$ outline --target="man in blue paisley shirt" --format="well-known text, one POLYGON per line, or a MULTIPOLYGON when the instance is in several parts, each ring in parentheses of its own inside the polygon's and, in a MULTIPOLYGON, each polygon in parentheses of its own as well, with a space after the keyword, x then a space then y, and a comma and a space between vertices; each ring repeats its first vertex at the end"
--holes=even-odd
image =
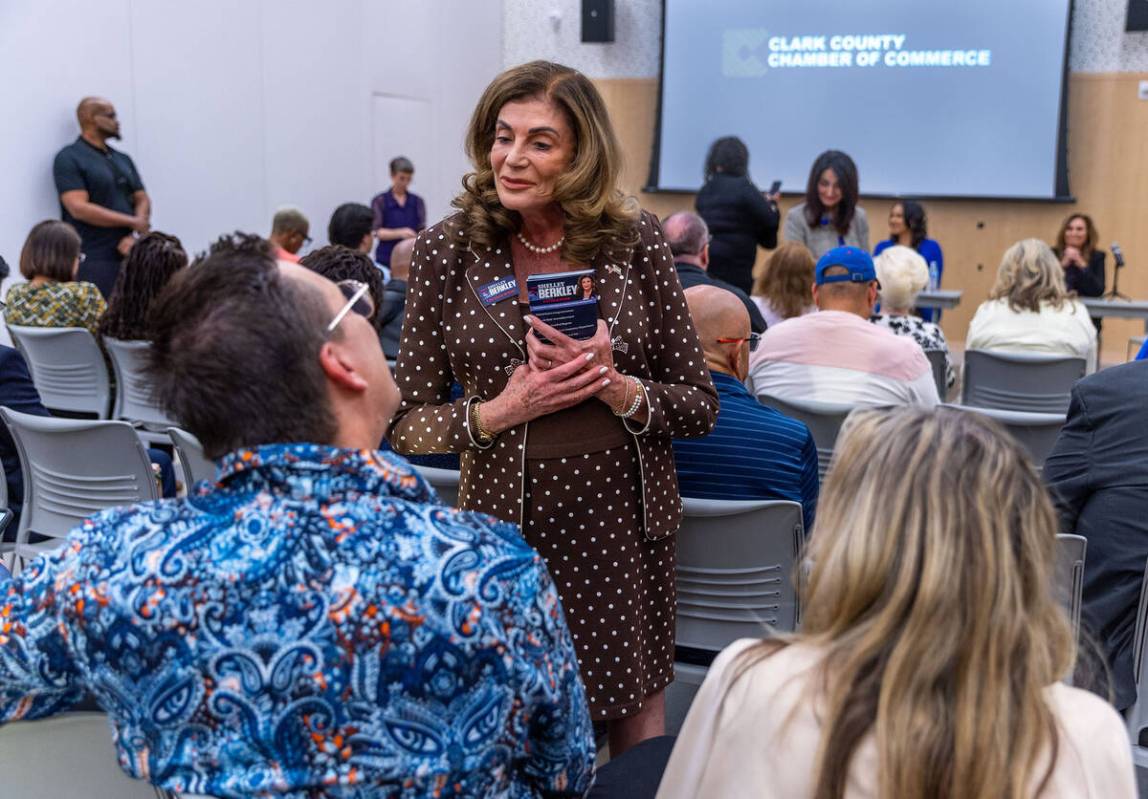
POLYGON ((160 402, 218 459, 217 479, 197 485, 187 499, 151 502, 98 514, 78 527, 55 554, 35 560, 14 578, 0 576, 0 722, 40 718, 70 709, 90 693, 109 716, 121 765, 130 774, 172 791, 216 796, 362 799, 384 796, 580 796, 591 787, 594 752, 591 725, 570 635, 545 565, 511 524, 438 505, 429 486, 400 458, 374 451, 400 399, 368 319, 370 298, 353 284, 338 286, 300 267, 276 264, 266 241, 237 235, 218 242, 208 257, 177 276, 156 304, 150 371, 160 402))

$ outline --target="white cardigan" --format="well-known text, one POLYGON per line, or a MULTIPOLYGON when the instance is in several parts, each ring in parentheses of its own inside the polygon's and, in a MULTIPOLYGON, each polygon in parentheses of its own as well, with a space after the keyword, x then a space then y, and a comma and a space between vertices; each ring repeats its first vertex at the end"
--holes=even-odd
POLYGON ((979 307, 970 324, 965 344, 965 349, 976 349, 1044 353, 1085 358, 1088 373, 1095 371, 1097 348, 1097 333, 1085 306, 1077 300, 1067 300, 1058 310, 1048 303, 1043 303, 1039 312, 1011 310, 1006 299, 988 300, 979 307))
MULTIPOLYGON (((813 794, 815 759, 823 731, 818 714, 821 700, 814 680, 823 654, 807 645, 797 643, 749 667, 743 674, 734 663, 737 655, 756 642, 744 638, 730 646, 716 659, 694 700, 678 737, 658 791, 657 799, 732 799, 740 796, 767 799, 805 799, 813 794)), ((1060 739, 1058 754, 1049 786, 1040 799, 1135 799, 1137 794, 1130 746, 1123 720, 1109 704, 1084 690, 1057 684, 1046 689, 1045 699, 1057 722, 1060 739)), ((878 756, 875 742, 871 736, 863 739, 850 764, 845 799, 870 799, 876 796, 878 756)))

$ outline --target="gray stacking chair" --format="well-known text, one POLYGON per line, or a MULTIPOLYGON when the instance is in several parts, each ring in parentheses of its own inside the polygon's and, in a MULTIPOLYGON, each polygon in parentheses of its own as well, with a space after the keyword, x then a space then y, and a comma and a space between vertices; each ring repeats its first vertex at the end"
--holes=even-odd
POLYGON ((432 485, 442 502, 446 505, 452 507, 458 507, 460 471, 423 466, 411 465, 432 485))
POLYGON ((1086 374, 1085 358, 1033 353, 1016 353, 973 349, 965 351, 962 405, 1042 413, 1067 413, 1072 386, 1086 374))
POLYGON ((667 691, 667 734, 676 734, 708 669, 702 662, 740 638, 764 636, 768 628, 781 632, 793 632, 800 623, 799 597, 795 577, 804 537, 801 503, 787 501, 727 501, 684 499, 684 516, 677 540, 677 618, 676 641, 680 656, 675 664, 675 681, 667 691))
POLYGON ((1029 453, 1038 469, 1042 471, 1045 460, 1051 452, 1066 421, 1066 415, 1062 413, 1039 413, 966 406, 953 404, 942 406, 954 409, 979 413, 994 419, 1004 426, 1008 431, 1029 453))
POLYGON ((937 349, 924 350, 931 367, 939 399, 943 402, 947 398, 948 388, 946 378, 946 374, 945 351, 937 349))
POLYGON ((16 559, 33 557, 58 546, 62 538, 85 518, 102 510, 160 498, 160 493, 155 474, 146 451, 131 425, 121 421, 79 420, 34 416, 0 407, 0 414, 12 434, 21 464, 24 486, 24 502, 15 548, 16 559), (48 537, 48 541, 32 544, 28 540, 31 532, 48 537))
POLYGON ((819 478, 823 481, 830 465, 838 434, 847 416, 856 408, 852 405, 792 400, 782 400, 767 394, 758 394, 757 399, 762 403, 806 424, 810 431, 817 449, 819 478))
POLYGON ((116 377, 116 386, 112 417, 122 419, 148 427, 163 430, 176 424, 157 404, 152 395, 150 384, 142 374, 143 358, 152 345, 145 341, 123 341, 105 338, 104 343, 110 356, 116 377))
POLYGON ((1134 633, 1133 654, 1134 677, 1137 691, 1136 701, 1126 713, 1129 734, 1132 746, 1134 762, 1138 769, 1148 769, 1148 748, 1139 744, 1140 734, 1148 725, 1148 661, 1148 648, 1145 644, 1148 633, 1148 563, 1146 561, 1134 633))
POLYGON ((214 480, 216 475, 216 467, 213 461, 207 458, 199 441, 193 434, 176 427, 169 427, 167 433, 175 451, 185 489, 189 492, 194 485, 203 480, 214 480))
POLYGON ((1083 536, 1066 534, 1057 534, 1057 543, 1054 584, 1057 598, 1068 614, 1075 638, 1079 639, 1079 631, 1081 615, 1084 568, 1087 546, 1087 541, 1083 536))
POLYGON ((14 799, 155 799, 165 794, 146 782, 132 779, 120 768, 107 717, 101 713, 69 713, 38 721, 19 721, 0 728, 0 795, 14 799))
POLYGON ((60 328, 9 326, 9 331, 16 346, 24 356, 44 406, 52 410, 95 414, 100 419, 108 419, 110 402, 110 381, 105 361, 94 336, 85 328, 60 328))

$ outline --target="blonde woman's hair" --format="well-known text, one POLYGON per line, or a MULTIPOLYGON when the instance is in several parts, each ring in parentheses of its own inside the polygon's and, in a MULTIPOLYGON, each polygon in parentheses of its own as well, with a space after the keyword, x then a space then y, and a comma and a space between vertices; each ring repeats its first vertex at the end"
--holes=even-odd
POLYGON ((927 263, 923 257, 909 246, 895 245, 886 249, 873 260, 880 285, 879 292, 883 308, 898 309, 906 309, 912 306, 917 296, 928 284, 929 276, 927 263))
POLYGON ((1070 671, 1075 647, 1066 617, 1052 595, 1056 532, 1054 509, 1029 457, 994 421, 974 413, 951 410, 859 411, 847 420, 819 503, 817 525, 808 554, 814 566, 803 594, 803 629, 797 638, 765 641, 746 651, 739 662, 741 672, 796 639, 824 652, 813 686, 823 735, 816 758, 815 799, 843 798, 851 764, 863 741, 871 736, 877 748, 877 796, 955 799, 1021 799, 1041 794, 1052 774, 1058 751, 1057 724, 1044 698, 1046 689, 1070 671))
POLYGON ((805 245, 799 242, 786 241, 780 244, 769 258, 765 268, 757 278, 753 287, 752 294, 767 298, 774 311, 784 319, 800 316, 812 303, 812 287, 814 279, 815 262, 811 253, 805 245))
POLYGON ((502 206, 499 200, 490 156, 499 112, 506 103, 531 98, 547 99, 564 113, 574 135, 574 152, 568 169, 556 182, 554 198, 565 214, 565 238, 561 252, 563 259, 574 264, 588 264, 603 250, 618 253, 639 243, 637 200, 624 196, 617 186, 622 164, 621 151, 604 103, 596 88, 584 75, 568 67, 545 61, 534 61, 504 71, 487 86, 473 114, 466 137, 466 151, 475 169, 463 177, 463 191, 452 203, 465 215, 465 236, 471 243, 492 248, 508 235, 520 230, 521 215, 502 206))
POLYGON ((1016 312, 1025 311, 1039 312, 1042 304, 1047 302, 1059 310, 1071 296, 1067 290, 1060 262, 1046 243, 1038 239, 1030 238, 1018 242, 1006 250, 999 267, 996 280, 990 295, 991 299, 1005 299, 1010 309, 1016 312))

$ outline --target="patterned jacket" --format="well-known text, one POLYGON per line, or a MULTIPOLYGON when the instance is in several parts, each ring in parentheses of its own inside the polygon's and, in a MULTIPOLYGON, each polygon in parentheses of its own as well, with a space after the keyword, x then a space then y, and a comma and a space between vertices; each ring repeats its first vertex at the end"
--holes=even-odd
MULTIPOLYGON (((396 381, 404 399, 389 433, 392 446, 401 453, 461 452, 460 505, 521 524, 523 520, 524 463, 529 423, 504 431, 492 444, 481 448, 470 433, 468 407, 475 399, 490 400, 502 391, 514 369, 526 361, 525 332, 516 294, 486 306, 479 297, 481 287, 515 276, 508 245, 479 253, 465 243, 462 214, 457 214, 421 233, 414 250, 403 339, 396 368, 396 381), (464 397, 450 401, 451 385, 457 380, 464 387, 464 397)), ((650 410, 647 424, 626 426, 635 443, 641 470, 645 536, 655 540, 677 532, 681 509, 671 439, 706 435, 715 423, 719 402, 658 219, 643 211, 639 224, 640 241, 626 259, 613 261, 603 254, 593 263, 601 313, 609 326, 616 369, 641 380, 650 410)))
POLYGON ((81 524, 54 555, 36 560, 16 578, 0 577, 0 722, 43 717, 67 709, 89 691, 109 715, 121 764, 128 773, 170 790, 224 797, 332 798, 581 795, 590 787, 595 750, 586 702, 560 603, 540 558, 509 524, 440 506, 418 473, 394 456, 309 445, 275 445, 235 452, 220 461, 218 483, 200 483, 191 499, 154 502, 105 512, 81 524))

